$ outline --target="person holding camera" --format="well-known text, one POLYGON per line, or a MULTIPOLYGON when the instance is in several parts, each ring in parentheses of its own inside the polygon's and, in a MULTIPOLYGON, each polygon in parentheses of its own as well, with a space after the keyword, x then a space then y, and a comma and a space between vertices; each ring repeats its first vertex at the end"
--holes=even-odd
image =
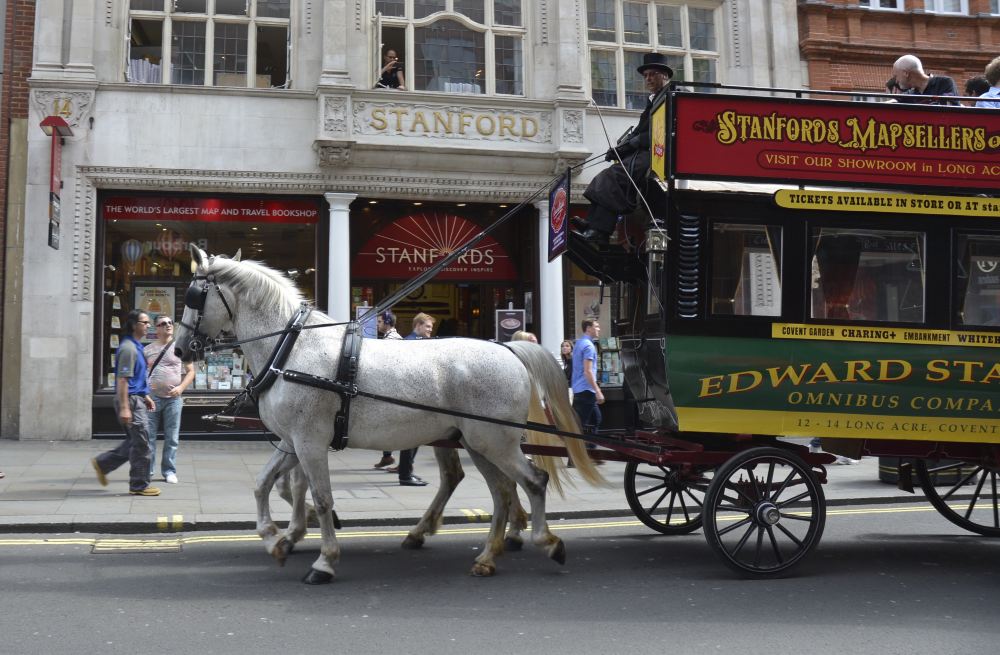
POLYGON ((380 73, 380 78, 376 85, 376 88, 387 88, 392 89, 405 90, 405 82, 403 65, 396 53, 394 49, 387 49, 383 56, 383 66, 380 73))

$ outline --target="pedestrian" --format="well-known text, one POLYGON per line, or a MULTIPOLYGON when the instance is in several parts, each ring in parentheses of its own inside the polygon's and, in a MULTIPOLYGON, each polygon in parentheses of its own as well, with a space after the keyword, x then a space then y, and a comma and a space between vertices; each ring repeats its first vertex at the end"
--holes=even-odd
POLYGON ((380 71, 380 77, 378 82, 376 83, 375 88, 405 90, 405 86, 404 67, 395 50, 390 48, 386 50, 383 56, 383 66, 380 71))
POLYGON ((148 315, 140 310, 131 310, 127 316, 123 328, 123 336, 116 353, 115 366, 115 407, 119 421, 127 436, 116 448, 102 453, 91 460, 101 486, 107 486, 107 474, 115 470, 127 461, 130 465, 129 478, 129 494, 139 496, 158 496, 161 490, 150 485, 150 448, 147 429, 148 423, 147 411, 155 411, 155 402, 151 396, 147 378, 147 365, 140 340, 147 333, 150 322, 148 315))
MULTIPOLYGON (((386 469, 389 471, 398 473, 399 485, 404 486, 426 486, 427 482, 413 474, 413 466, 417 448, 400 451, 400 459, 399 466, 386 469)), ((433 331, 434 318, 420 311, 413 319, 412 324, 413 328, 411 333, 405 337, 405 340, 417 340, 430 338, 433 331)))
MULTIPOLYGON (((389 310, 385 310, 377 316, 377 326, 378 338, 390 340, 402 340, 403 338, 398 332, 395 327, 396 323, 396 318, 393 312, 389 310)), ((383 451, 381 460, 375 464, 374 468, 381 468, 390 466, 396 462, 391 451, 383 451)))
POLYGON ((536 336, 531 332, 519 330, 512 334, 511 341, 527 341, 538 344, 538 340, 536 336))
POLYGON ((563 340, 560 346, 560 363, 567 379, 567 383, 571 388, 572 384, 573 360, 573 342, 569 340, 563 340))
POLYGON ((980 100, 976 103, 975 107, 1000 108, 1000 57, 996 57, 985 68, 985 76, 987 83, 991 86, 985 92, 980 95, 980 100))
POLYGON ((156 319, 156 340, 145 346, 144 353, 149 369, 149 385, 156 407, 149 415, 148 435, 150 446, 150 477, 154 474, 156 466, 156 435, 162 426, 163 444, 160 469, 165 483, 177 484, 176 455, 179 443, 179 433, 183 404, 182 392, 194 381, 195 373, 193 365, 181 361, 174 352, 173 344, 174 326, 173 321, 169 316, 161 315, 156 319))
MULTIPOLYGON (((599 336, 601 328, 599 322, 594 319, 584 319, 581 323, 581 335, 573 346, 572 359, 572 377, 573 407, 580 419, 584 434, 595 434, 601 424, 602 416, 599 405, 604 403, 604 397, 597 380, 597 351, 594 342, 599 336)), ((588 448, 593 448, 594 444, 588 443, 588 448)))
POLYGON ((913 55, 905 55, 896 60, 893 67, 893 74, 902 92, 898 97, 898 102, 949 105, 959 105, 959 101, 947 98, 950 96, 958 96, 957 88, 953 79, 947 76, 929 75, 925 72, 921 60, 913 55))

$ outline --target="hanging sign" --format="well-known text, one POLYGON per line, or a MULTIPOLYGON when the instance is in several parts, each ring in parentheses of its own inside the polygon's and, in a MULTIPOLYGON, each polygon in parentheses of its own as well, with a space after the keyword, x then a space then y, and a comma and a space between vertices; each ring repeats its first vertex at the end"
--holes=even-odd
POLYGON ((260 199, 217 197, 109 196, 101 202, 104 220, 180 221, 313 224, 319 222, 320 212, 319 201, 313 200, 274 198, 260 199))
POLYGON ((568 170, 551 189, 549 195, 548 246, 548 261, 551 262, 562 254, 567 249, 567 234, 569 221, 570 171, 568 170))

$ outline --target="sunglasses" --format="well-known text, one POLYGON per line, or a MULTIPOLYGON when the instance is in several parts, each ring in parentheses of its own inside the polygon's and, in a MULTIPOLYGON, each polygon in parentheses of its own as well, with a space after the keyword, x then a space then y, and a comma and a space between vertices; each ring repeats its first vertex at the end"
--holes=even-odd
POLYGON ((156 323, 157 327, 166 326, 171 326, 173 323, 169 320, 165 320, 167 321, 163 321, 156 323))

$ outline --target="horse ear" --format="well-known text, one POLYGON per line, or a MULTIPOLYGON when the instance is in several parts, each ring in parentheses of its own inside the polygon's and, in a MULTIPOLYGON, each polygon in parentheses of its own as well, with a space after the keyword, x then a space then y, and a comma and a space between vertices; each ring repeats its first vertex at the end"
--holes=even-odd
POLYGON ((233 257, 233 261, 237 262, 241 261, 241 248, 240 250, 239 248, 233 257))
POLYGON ((206 253, 196 246, 194 243, 189 244, 189 249, 191 254, 192 260, 197 267, 201 267, 205 265, 208 257, 206 253))

